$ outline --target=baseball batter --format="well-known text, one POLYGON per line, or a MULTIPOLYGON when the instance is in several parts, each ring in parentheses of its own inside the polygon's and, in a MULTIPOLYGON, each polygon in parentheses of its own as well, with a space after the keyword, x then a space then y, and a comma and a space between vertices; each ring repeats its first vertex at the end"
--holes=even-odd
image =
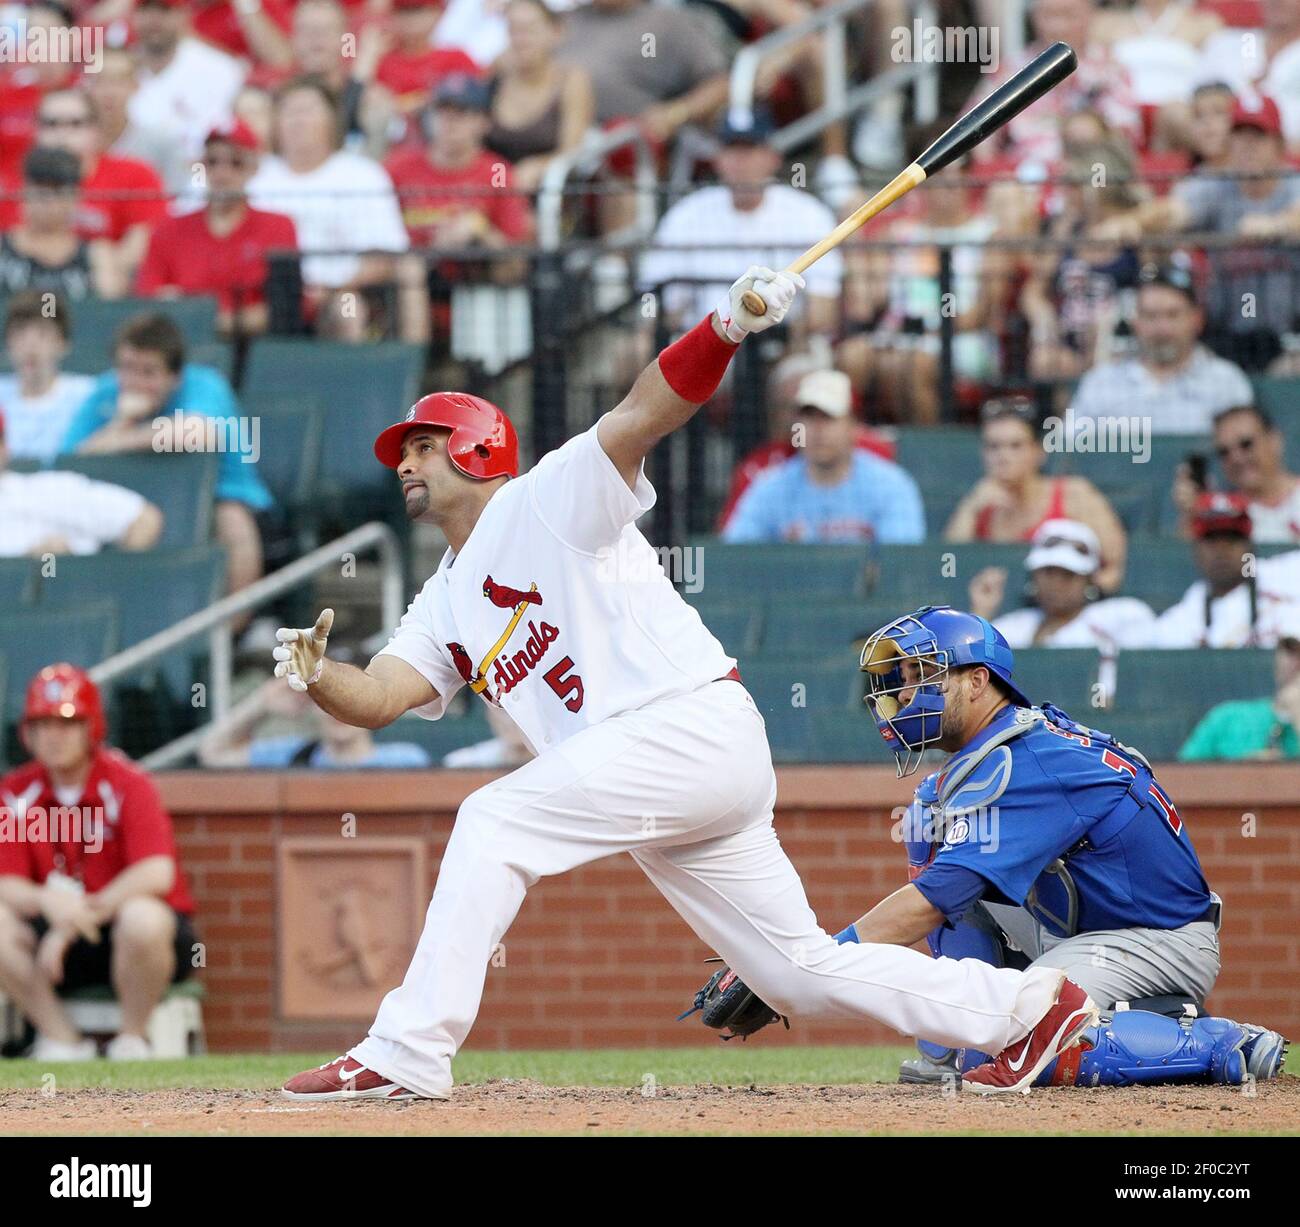
POLYGON ((744 335, 781 323, 803 282, 800 277, 752 266, 708 317, 652 361, 617 407, 520 477, 514 428, 497 407, 454 392, 427 396, 376 440, 375 455, 398 474, 409 518, 439 525, 450 547, 384 649, 363 670, 328 659, 329 609, 309 629, 279 631, 275 673, 341 721, 375 728, 411 710, 435 720, 463 685, 512 716, 538 757, 471 795, 459 810, 416 952, 402 984, 387 995, 366 1038, 342 1058, 289 1080, 284 1093, 296 1098, 446 1098, 452 1086, 451 1064, 478 1012, 487 966, 533 883, 616 852, 628 852, 696 933, 781 1013, 803 1017, 867 1017, 938 1044, 996 1052, 998 1075, 980 1089, 1022 1090, 1096 1018, 1093 1002, 1056 967, 1015 971, 972 960, 936 959, 897 945, 837 943, 819 925, 772 826, 775 782, 763 721, 727 653, 672 587, 635 523, 655 502, 642 462, 656 443, 684 424, 712 396, 744 335), (750 289, 762 296, 767 311, 753 315, 741 300, 750 289))

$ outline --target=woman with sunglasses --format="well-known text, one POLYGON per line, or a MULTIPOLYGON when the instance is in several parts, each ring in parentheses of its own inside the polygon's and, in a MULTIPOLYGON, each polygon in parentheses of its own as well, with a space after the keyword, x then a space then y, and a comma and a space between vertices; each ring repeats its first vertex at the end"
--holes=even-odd
POLYGON ((1089 480, 1078 476, 1045 476, 1042 471, 1046 458, 1033 403, 1023 396, 987 401, 981 414, 981 445, 985 475, 960 502, 947 525, 943 538, 951 542, 985 541, 1009 543, 1031 541, 1046 521, 1065 519, 1079 521, 1090 528, 1100 543, 1100 565, 1094 579, 1101 593, 1115 593, 1123 579, 1127 544, 1125 529, 1107 499, 1089 480))

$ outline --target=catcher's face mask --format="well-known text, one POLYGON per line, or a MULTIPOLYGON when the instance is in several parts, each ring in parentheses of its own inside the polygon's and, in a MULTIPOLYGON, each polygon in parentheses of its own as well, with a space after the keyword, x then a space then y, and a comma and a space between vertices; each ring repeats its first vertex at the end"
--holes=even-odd
POLYGON ((871 709, 882 737, 893 750, 900 777, 912 774, 919 767, 923 751, 940 740, 945 686, 950 664, 947 652, 939 649, 933 633, 914 616, 909 614, 890 622, 872 634, 863 647, 859 666, 868 676, 868 691, 864 700, 871 709))

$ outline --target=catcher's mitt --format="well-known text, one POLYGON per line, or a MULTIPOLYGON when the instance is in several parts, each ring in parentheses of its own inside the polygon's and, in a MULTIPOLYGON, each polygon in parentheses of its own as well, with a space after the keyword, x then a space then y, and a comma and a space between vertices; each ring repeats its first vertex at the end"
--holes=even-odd
POLYGON ((720 1039, 724 1041, 739 1037, 743 1039, 779 1019, 789 1028, 789 1020, 776 1012, 760 998, 728 967, 723 965, 695 995, 693 1006, 677 1018, 679 1022, 697 1011, 702 1013, 704 1025, 722 1032, 720 1039))

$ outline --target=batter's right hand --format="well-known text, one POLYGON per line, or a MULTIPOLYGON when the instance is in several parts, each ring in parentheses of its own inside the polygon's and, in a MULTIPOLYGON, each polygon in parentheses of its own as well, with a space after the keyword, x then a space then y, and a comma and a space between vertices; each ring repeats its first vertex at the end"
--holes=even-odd
POLYGON ((334 620, 334 611, 327 607, 319 615, 314 626, 309 628, 279 628, 276 635, 279 645, 272 651, 276 663, 273 676, 285 679, 291 689, 302 692, 320 679, 329 634, 334 620))

